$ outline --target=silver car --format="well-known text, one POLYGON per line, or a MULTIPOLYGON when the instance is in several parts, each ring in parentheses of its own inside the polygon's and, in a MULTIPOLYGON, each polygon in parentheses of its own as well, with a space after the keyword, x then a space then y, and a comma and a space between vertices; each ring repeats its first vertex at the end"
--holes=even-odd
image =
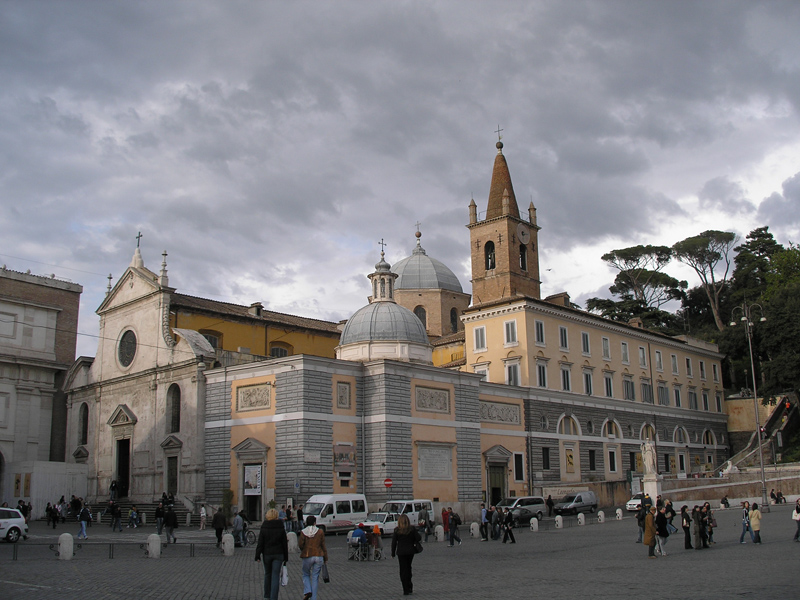
POLYGON ((19 510, 10 508, 0 508, 0 539, 4 539, 9 542, 14 543, 18 541, 20 537, 27 540, 28 534, 28 526, 22 514, 19 510))
POLYGON ((540 496, 522 496, 524 497, 508 498, 501 501, 497 506, 499 508, 510 509, 515 527, 529 523, 533 517, 540 521, 547 512, 547 508, 544 498, 540 496))

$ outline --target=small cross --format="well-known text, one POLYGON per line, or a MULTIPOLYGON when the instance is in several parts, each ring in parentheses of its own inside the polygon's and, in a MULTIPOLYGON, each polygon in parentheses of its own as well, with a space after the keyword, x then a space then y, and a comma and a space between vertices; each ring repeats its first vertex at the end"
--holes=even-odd
POLYGON ((140 246, 140 239, 144 236, 142 236, 141 232, 138 232, 138 235, 136 236, 137 242, 137 248, 141 247, 140 246))
POLYGON ((420 231, 420 227, 421 223, 419 221, 415 223, 415 225, 418 233, 420 231))
POLYGON ((382 249, 382 253, 383 253, 386 245, 387 245, 382 238, 378 245, 380 245, 382 249))
POLYGON ((494 132, 498 134, 498 140, 499 142, 502 138, 503 137, 499 134, 504 130, 499 127, 499 123, 498 125, 498 129, 494 132))

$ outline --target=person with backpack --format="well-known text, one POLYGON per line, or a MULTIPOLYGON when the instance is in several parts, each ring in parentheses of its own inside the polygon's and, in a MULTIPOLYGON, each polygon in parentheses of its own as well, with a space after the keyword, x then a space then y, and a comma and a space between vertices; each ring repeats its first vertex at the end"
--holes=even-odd
POLYGON ((509 543, 515 544, 516 542, 513 531, 514 523, 513 515, 510 509, 507 506, 505 509, 505 514, 503 519, 504 533, 502 543, 506 543, 506 541, 510 538, 511 542, 509 543))
POLYGON ((453 511, 451 507, 448 507, 449 533, 450 534, 449 541, 449 547, 453 547, 455 541, 458 541, 459 547, 462 543, 458 528, 462 521, 459 515, 453 511))
POLYGON ((84 539, 88 540, 88 536, 86 532, 87 523, 91 522, 92 516, 88 504, 84 504, 84 505, 79 514, 78 518, 80 522, 80 530, 77 539, 84 539))

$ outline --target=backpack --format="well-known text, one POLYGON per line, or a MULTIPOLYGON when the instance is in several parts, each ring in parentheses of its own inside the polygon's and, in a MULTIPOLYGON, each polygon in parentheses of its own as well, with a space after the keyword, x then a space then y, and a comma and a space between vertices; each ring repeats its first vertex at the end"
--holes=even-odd
POLYGON ((461 525, 462 523, 462 521, 460 517, 457 513, 453 513, 453 520, 456 525, 461 525))

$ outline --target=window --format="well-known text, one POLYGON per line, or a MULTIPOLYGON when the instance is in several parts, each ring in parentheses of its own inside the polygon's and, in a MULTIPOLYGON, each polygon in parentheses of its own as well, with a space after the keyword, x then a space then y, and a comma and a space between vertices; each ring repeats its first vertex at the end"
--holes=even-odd
POLYGON ((699 369, 700 377, 703 381, 704 380, 706 379, 706 373, 705 362, 703 361, 699 361, 699 369))
POLYGON ((595 430, 594 422, 592 420, 588 420, 587 423, 587 432, 590 434, 594 434, 595 430))
POLYGON ((616 438, 621 437, 617 426, 615 422, 611 421, 607 421, 603 427, 603 436, 609 438, 616 438))
POLYGON ((681 406, 681 391, 680 387, 676 386, 673 391, 674 392, 673 394, 675 403, 675 407, 680 408, 681 406))
POLYGON ((345 500, 341 501, 336 501, 336 512, 338 515, 345 514, 350 514, 351 510, 350 500, 345 500))
POLYGON ((660 405, 667 406, 669 405, 669 392, 666 384, 662 382, 659 382, 657 388, 658 402, 660 405))
POLYGON ((274 358, 279 358, 288 356, 290 354, 286 348, 279 346, 273 346, 270 350, 270 356, 274 358))
POLYGON ((176 384, 172 384, 167 391, 166 404, 166 411, 165 416, 167 420, 167 429, 166 433, 175 433, 180 431, 181 410, 181 396, 180 387, 176 384))
POLYGON ((78 443, 80 445, 88 445, 88 423, 89 415, 88 406, 86 403, 82 403, 79 410, 79 420, 78 443))
POLYGON ((635 394, 635 389, 634 384, 632 378, 628 376, 624 376, 622 381, 623 385, 623 399, 628 400, 634 401, 636 399, 635 394))
POLYGON ((473 370, 475 374, 478 374, 482 376, 482 380, 484 381, 488 381, 488 368, 485 366, 476 366, 473 370))
POLYGON ((543 388, 547 388, 547 374, 546 363, 542 362, 537 362, 537 383, 538 387, 543 388))
POLYGON ((561 375, 562 391, 571 391, 571 387, 570 368, 569 366, 562 365, 561 370, 561 375))
POLYGON ((677 355, 673 354, 671 355, 671 359, 672 373, 678 376, 679 372, 677 355))
POLYGON ((662 352, 658 350, 655 351, 655 355, 656 367, 657 371, 662 372, 663 370, 663 361, 662 352))
POLYGON ((602 341, 602 352, 604 360, 611 360, 610 342, 609 338, 603 336, 602 341))
POLYGON ((722 400, 720 392, 715 394, 716 411, 721 413, 722 411, 722 400))
POLYGON ((621 355, 622 361, 625 365, 629 363, 628 342, 621 342, 621 355))
POLYGON ((352 500, 352 505, 354 513, 355 512, 366 512, 367 510, 365 503, 363 500, 352 500))
POLYGON ((506 364, 506 385, 520 386, 520 366, 518 362, 514 362, 506 364))
POLYGON ((220 338, 220 334, 216 332, 208 332, 200 331, 201 334, 209 343, 215 350, 221 348, 220 338))
MULTIPOLYGON (((716 441, 712 432, 708 430, 705 430, 702 437, 702 443, 705 445, 716 445, 716 441)), ((711 462, 710 460, 706 462, 711 462)))
POLYGON ((691 388, 688 393, 689 401, 689 408, 693 410, 698 410, 698 403, 696 391, 691 388))
POLYGON ((550 449, 546 447, 542 447, 542 466, 543 470, 548 470, 551 468, 550 461, 550 449))
POLYGON ((486 342, 485 327, 481 326, 474 329, 474 350, 477 352, 486 350, 486 342))
POLYGON ((560 325, 559 330, 559 335, 560 349, 564 350, 568 350, 568 331, 566 327, 560 325))
POLYGON ((604 376, 605 396, 613 399, 613 375, 610 373, 605 373, 604 376))
POLYGON ((490 241, 486 243, 484 248, 485 258, 485 270, 491 270, 495 269, 496 265, 495 252, 495 247, 493 242, 490 241))
POLYGON ((520 268, 523 272, 528 270, 527 265, 527 250, 525 245, 521 244, 519 248, 519 256, 520 268))
POLYGON ((579 429, 576 421, 570 416, 565 416, 559 424, 559 433, 567 435, 579 435, 579 429))
POLYGON ((716 363, 712 363, 712 373, 713 379, 715 382, 719 382, 719 377, 718 366, 716 363))
POLYGON ((691 359, 687 357, 685 360, 687 377, 691 377, 693 376, 692 371, 692 366, 691 359))
POLYGON ((663 455, 664 459, 664 472, 671 472, 670 466, 670 462, 671 454, 667 453, 663 455))
POLYGON ((584 392, 588 395, 593 395, 592 376, 592 371, 584 371, 583 375, 584 385, 584 392))
POLYGON ((674 431, 673 439, 674 443, 681 444, 686 444, 687 438, 683 429, 679 427, 674 431))
POLYGON ((517 345, 518 341, 517 338, 517 333, 516 320, 513 320, 504 322, 505 344, 508 345, 517 345))
POLYGON ((616 451, 611 448, 608 452, 608 470, 613 473, 617 472, 617 464, 616 451))
POLYGON ((703 410, 708 411, 710 410, 709 405, 709 395, 707 390, 703 390, 702 392, 703 410))
POLYGON ((651 441, 656 441, 656 434, 655 429, 651 424, 646 424, 642 431, 642 440, 651 441))
POLYGON ((588 452, 589 464, 589 470, 591 471, 595 471, 596 469, 596 454, 595 450, 589 450, 588 452))
POLYGON ((459 322, 458 312, 456 308, 451 308, 450 313, 450 324, 451 332, 454 333, 458 332, 459 322))
POLYGON ((641 368, 647 368, 647 353, 646 348, 640 346, 638 350, 639 352, 639 363, 641 368))
POLYGON ((686 458, 684 454, 679 454, 678 459, 679 457, 679 468, 680 472, 685 472, 686 470, 686 458))
POLYGON ((635 452, 630 452, 629 455, 630 469, 633 473, 637 471, 636 465, 636 461, 637 453, 635 452))
POLYGON ((423 327, 427 328, 426 311, 423 306, 418 306, 414 308, 414 313, 422 323, 423 327))
POLYGON ((544 431, 546 431, 549 427, 549 422, 546 416, 547 415, 542 415, 540 419, 540 428, 544 431))
POLYGON ((653 390, 652 383, 648 380, 642 380, 640 385, 641 389, 642 398, 642 402, 652 404, 654 403, 653 390))
POLYGON ((590 349, 590 340, 589 333, 585 332, 581 332, 582 349, 582 353, 587 356, 591 354, 590 349))
POLYGON ((515 481, 520 482, 525 480, 524 457, 523 453, 514 452, 514 477, 515 481))
POLYGON ((535 341, 537 345, 545 345, 545 335, 544 322, 536 319, 535 324, 535 341))

